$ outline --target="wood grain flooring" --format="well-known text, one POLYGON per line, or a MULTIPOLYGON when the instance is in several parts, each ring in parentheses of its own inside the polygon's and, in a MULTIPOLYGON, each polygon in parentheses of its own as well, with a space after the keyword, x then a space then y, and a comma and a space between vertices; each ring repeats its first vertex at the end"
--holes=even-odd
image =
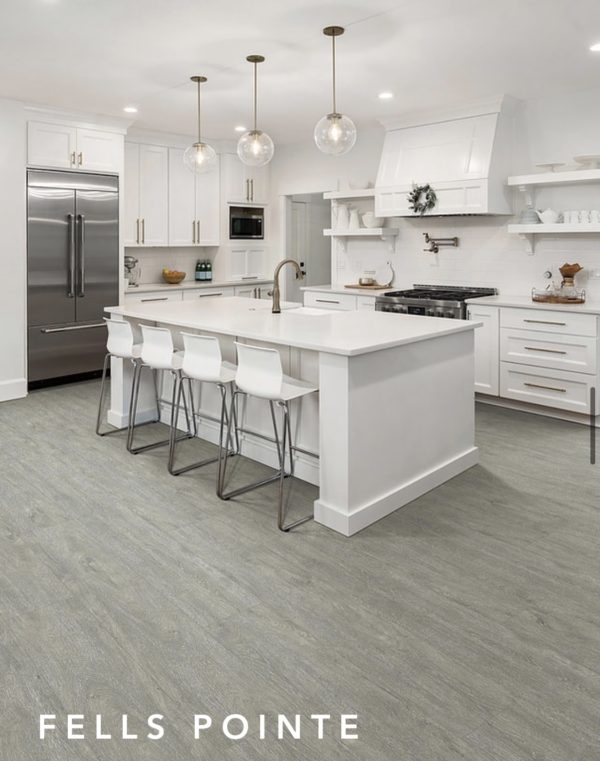
MULTIPOLYGON (((146 761, 204 759, 215 761, 595 761, 600 760, 600 558, 599 547, 600 467, 588 464, 588 432, 582 426, 481 405, 476 416, 482 463, 348 540, 312 522, 286 536, 277 531, 272 486, 224 504, 214 496, 214 466, 173 478, 167 475, 164 450, 128 456, 122 435, 99 439, 93 432, 98 383, 90 382, 34 392, 25 400, 0 404, 0 761, 146 761), (332 735, 319 742, 309 724, 300 741, 250 737, 235 743, 213 730, 193 741, 192 714, 211 713, 217 721, 232 712, 247 715, 252 725, 258 714, 359 713, 359 740, 343 741, 332 735), (135 729, 148 714, 164 713, 166 733, 162 740, 67 740, 64 726, 42 743, 37 736, 38 713, 86 713, 90 733, 97 712, 115 733, 124 712, 135 729)), ((294 484, 291 509, 301 515, 317 491, 306 484, 294 484)), ((240 458, 232 472, 236 481, 268 471, 240 458)), ((182 459, 211 449, 201 442, 183 442, 182 459)), ((148 427, 142 437, 162 435, 148 427)))

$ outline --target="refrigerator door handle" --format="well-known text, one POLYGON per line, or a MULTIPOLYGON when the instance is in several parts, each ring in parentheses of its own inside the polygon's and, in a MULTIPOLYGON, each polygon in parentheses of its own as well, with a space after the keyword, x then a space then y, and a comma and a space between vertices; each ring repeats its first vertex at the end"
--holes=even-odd
POLYGON ((99 323, 83 325, 68 326, 64 327, 54 328, 42 328, 40 331, 41 333, 46 334, 58 333, 97 328, 105 327, 107 323, 99 323))
POLYGON ((69 298, 74 298, 75 294, 75 233, 74 214, 67 214, 68 232, 68 248, 69 270, 69 274, 67 296, 69 298))
POLYGON ((77 217, 79 228, 79 280, 78 297, 85 297, 85 215, 79 213, 77 217))

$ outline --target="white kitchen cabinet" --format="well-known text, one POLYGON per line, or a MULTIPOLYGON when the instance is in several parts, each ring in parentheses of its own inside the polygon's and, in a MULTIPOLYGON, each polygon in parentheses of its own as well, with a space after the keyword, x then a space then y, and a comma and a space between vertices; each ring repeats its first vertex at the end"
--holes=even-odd
POLYGON ((233 246, 226 252, 229 258, 228 264, 229 280, 255 280, 265 276, 264 270, 266 265, 266 252, 264 248, 259 246, 233 246))
POLYGON ((30 121, 28 125, 28 165, 52 168, 82 169, 81 170, 117 173, 121 171, 123 151, 123 138, 121 134, 103 130, 86 129, 62 124, 36 122, 30 121))
POLYGON ((222 163, 223 196, 226 203, 257 204, 263 205, 267 203, 269 190, 269 166, 261 167, 249 167, 242 163, 237 155, 231 154, 222 154, 222 163))
POLYGON ((218 246, 220 241, 220 227, 219 168, 218 163, 212 172, 195 176, 183 163, 184 150, 179 148, 169 148, 169 245, 204 246, 218 246))
POLYGON ((332 293, 325 291, 305 291, 304 298, 304 305, 324 309, 328 309, 340 311, 352 311, 357 309, 357 296, 350 294, 342 294, 332 293))
POLYGON ((259 285, 253 285, 235 286, 235 296, 247 298, 266 299, 270 299, 272 296, 273 283, 263 283, 259 285))
POLYGON ((362 311, 375 311, 375 296, 356 296, 356 306, 357 310, 362 311))
POLYGON ((125 302, 153 303, 179 301, 183 300, 183 294, 182 290, 176 290, 165 293, 164 289, 156 292, 151 292, 133 293, 129 292, 125 294, 125 302))
POLYGON ((124 238, 126 246, 159 246, 168 244, 168 149, 163 146, 129 143, 125 143, 125 201, 124 238))
POLYGON ((484 324, 475 330, 475 391, 484 394, 498 396, 499 392, 499 311, 498 307, 482 306, 472 303, 468 305, 468 319, 484 324))
POLYGON ((77 150, 76 135, 76 128, 59 124, 35 122, 29 121, 28 126, 28 165, 37 167, 72 168, 76 167, 76 154, 77 150))
POLYGON ((77 129, 77 168, 89 171, 108 172, 121 172, 124 138, 121 134, 99 130, 85 129, 77 129))

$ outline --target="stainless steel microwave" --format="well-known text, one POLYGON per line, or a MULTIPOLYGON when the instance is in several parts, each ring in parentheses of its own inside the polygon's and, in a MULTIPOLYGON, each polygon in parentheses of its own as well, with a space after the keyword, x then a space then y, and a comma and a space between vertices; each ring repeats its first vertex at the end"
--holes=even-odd
POLYGON ((229 225, 229 237, 232 240, 249 239, 264 239, 264 209, 256 207, 246 207, 230 206, 229 225))

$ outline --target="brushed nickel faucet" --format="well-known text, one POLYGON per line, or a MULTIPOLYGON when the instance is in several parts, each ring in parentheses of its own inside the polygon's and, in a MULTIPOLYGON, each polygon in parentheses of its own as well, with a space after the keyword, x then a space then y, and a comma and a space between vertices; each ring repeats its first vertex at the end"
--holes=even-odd
POLYGON ((294 259, 288 258, 279 262, 276 267, 274 273, 274 285, 272 295, 272 313, 277 314, 281 313, 280 299, 279 275, 282 268, 287 264, 293 265, 296 271, 295 276, 297 281, 304 278, 304 274, 298 262, 294 259))

